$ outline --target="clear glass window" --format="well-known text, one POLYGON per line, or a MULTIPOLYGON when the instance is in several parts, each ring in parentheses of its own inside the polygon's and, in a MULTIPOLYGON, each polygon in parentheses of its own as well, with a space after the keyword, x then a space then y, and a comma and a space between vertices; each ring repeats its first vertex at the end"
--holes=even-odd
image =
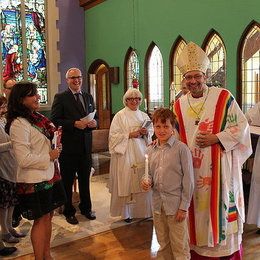
MULTIPOLYGON (((170 93, 172 90, 173 94, 171 92, 170 99, 172 98, 174 99, 177 97, 181 90, 181 83, 183 79, 182 73, 181 73, 176 64, 180 54, 183 50, 186 45, 186 43, 182 38, 177 44, 175 48, 173 53, 172 64, 173 74, 172 72, 173 78, 173 80, 170 87, 174 89, 170 90, 170 93), (171 96, 174 95, 174 97, 171 96)), ((174 100, 170 100, 170 102, 172 101, 174 100)))
POLYGON ((208 41, 206 44, 205 51, 210 61, 210 66, 206 73, 208 78, 208 83, 206 83, 210 86, 213 86, 226 87, 226 52, 224 44, 220 37, 217 33, 213 32, 209 38, 208 36, 208 41))
POLYGON ((249 31, 245 37, 243 46, 242 47, 242 60, 241 58, 242 69, 241 74, 242 72, 242 108, 244 112, 245 112, 255 104, 260 102, 260 78, 259 80, 260 74, 260 26, 254 25, 249 31))
POLYGON ((152 112, 155 108, 159 107, 164 106, 164 98, 163 77, 163 61, 161 53, 159 49, 155 44, 150 54, 150 56, 148 62, 148 92, 149 112, 152 112))

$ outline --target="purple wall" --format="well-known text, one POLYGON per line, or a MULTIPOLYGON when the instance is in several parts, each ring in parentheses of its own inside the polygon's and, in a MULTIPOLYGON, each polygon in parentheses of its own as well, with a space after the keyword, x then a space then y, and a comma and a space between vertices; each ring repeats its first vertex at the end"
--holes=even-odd
POLYGON ((67 70, 72 67, 78 67, 82 72, 83 77, 85 78, 85 46, 84 9, 79 6, 79 0, 57 0, 56 4, 59 9, 59 21, 57 22, 57 26, 60 32, 60 41, 58 45, 58 49, 60 50, 60 62, 58 70, 60 71, 61 75, 61 85, 59 85, 59 91, 64 91, 67 87, 65 76, 67 70))

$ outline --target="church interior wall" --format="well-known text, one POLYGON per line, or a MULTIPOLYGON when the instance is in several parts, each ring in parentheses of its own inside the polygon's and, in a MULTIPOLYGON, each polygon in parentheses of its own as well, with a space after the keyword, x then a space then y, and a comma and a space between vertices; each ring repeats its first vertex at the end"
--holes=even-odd
POLYGON ((120 67, 120 81, 118 85, 112 85, 112 108, 113 114, 122 108, 121 98, 124 92, 124 82, 123 78, 125 54, 130 46, 135 49, 138 55, 140 64, 140 90, 143 91, 144 87, 144 61, 147 49, 152 41, 158 46, 162 54, 164 67, 165 106, 168 104, 168 97, 170 81, 169 72, 169 59, 171 48, 173 44, 179 35, 183 37, 187 42, 193 41, 199 45, 201 45, 209 31, 213 29, 217 31, 223 39, 227 53, 227 88, 236 96, 237 78, 237 50, 241 36, 248 25, 254 20, 260 22, 260 14, 259 12, 260 4, 259 0, 252 0, 248 1, 240 0, 232 0, 228 1, 224 0, 213 1, 203 0, 199 1, 189 0, 185 1, 181 0, 166 0, 162 1, 154 0, 109 0, 90 9, 85 11, 85 32, 87 40, 85 44, 86 62, 86 71, 95 59, 101 59, 107 62, 111 67, 116 66, 120 67))

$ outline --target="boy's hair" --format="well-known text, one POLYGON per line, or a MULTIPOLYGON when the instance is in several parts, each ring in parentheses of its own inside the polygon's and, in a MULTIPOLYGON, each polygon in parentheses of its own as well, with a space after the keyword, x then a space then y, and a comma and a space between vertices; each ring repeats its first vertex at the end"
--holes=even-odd
POLYGON ((170 109, 166 108, 159 108, 155 110, 153 114, 152 119, 153 124, 160 120, 163 124, 166 123, 166 120, 169 119, 172 126, 174 127, 176 119, 176 117, 172 111, 170 109))

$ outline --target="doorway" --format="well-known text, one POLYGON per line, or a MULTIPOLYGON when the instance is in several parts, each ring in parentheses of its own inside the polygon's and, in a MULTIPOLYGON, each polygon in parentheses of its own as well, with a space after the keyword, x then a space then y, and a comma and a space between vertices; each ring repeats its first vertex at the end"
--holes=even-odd
POLYGON ((110 127, 112 110, 111 112, 111 85, 109 75, 109 67, 105 62, 101 60, 96 60, 98 61, 93 62, 89 69, 90 92, 93 96, 97 111, 97 113, 99 121, 99 129, 107 129, 110 127))

